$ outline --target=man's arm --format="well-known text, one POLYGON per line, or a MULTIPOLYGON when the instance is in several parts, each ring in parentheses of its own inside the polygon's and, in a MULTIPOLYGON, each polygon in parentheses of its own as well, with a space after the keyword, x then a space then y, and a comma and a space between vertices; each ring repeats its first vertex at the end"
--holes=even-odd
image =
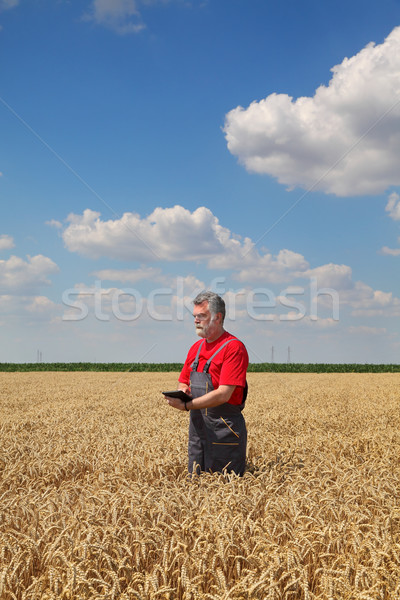
MULTIPOLYGON (((184 402, 176 398, 166 397, 168 404, 173 407, 180 410, 190 410, 215 407, 228 402, 236 386, 232 385, 220 385, 218 388, 207 393, 186 403, 186 408, 184 402)), ((188 387, 186 384, 180 383, 179 385, 179 389, 183 389, 183 391, 187 391, 188 387)))

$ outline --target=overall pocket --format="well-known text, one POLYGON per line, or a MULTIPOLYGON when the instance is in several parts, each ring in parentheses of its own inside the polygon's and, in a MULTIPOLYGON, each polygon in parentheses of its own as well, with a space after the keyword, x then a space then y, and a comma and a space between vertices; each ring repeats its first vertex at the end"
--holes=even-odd
POLYGON ((212 438, 212 445, 232 445, 236 446, 239 445, 240 438, 240 434, 233 420, 229 417, 224 417, 220 416, 220 417, 212 419, 212 430, 213 434, 212 438))

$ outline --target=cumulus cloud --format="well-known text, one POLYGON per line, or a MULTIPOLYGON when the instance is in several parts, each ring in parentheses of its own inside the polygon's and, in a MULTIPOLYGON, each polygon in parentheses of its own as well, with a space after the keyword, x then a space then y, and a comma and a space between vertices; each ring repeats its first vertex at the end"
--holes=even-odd
MULTIPOLYGON (((400 221, 400 196, 397 192, 393 192, 389 195, 387 204, 385 208, 386 212, 388 213, 390 218, 396 221, 400 221)), ((400 255, 400 248, 394 249, 387 247, 389 246, 385 246, 381 248, 379 253, 383 255, 396 256, 400 255)))
MULTIPOLYGON (((201 207, 192 212, 178 205, 171 208, 157 208, 147 217, 143 218, 133 213, 125 213, 120 219, 104 221, 100 218, 100 213, 87 209, 80 215, 70 214, 67 220, 69 224, 61 234, 68 250, 93 258, 104 256, 119 260, 145 262, 161 260, 166 261, 191 261, 206 262, 211 269, 235 270, 235 278, 240 281, 257 281, 280 282, 288 280, 298 272, 307 271, 309 264, 302 255, 283 248, 276 256, 268 252, 260 253, 250 238, 242 238, 221 225, 217 217, 206 207, 201 207)), ((128 279, 137 276, 132 272, 127 274, 128 279)), ((116 273, 107 272, 111 276, 113 281, 116 273)), ((122 277, 125 281, 125 274, 119 273, 122 277)))
POLYGON ((380 290, 374 290, 369 286, 362 282, 356 282, 350 291, 343 294, 343 301, 347 303, 354 308, 359 309, 386 309, 395 306, 400 308, 400 299, 394 297, 392 292, 384 292, 380 290))
POLYGON ((136 0, 93 0, 90 7, 89 13, 85 15, 84 19, 93 22, 97 25, 104 26, 121 35, 140 32, 144 27, 144 24, 142 23, 138 6, 139 2, 136 0))
POLYGON ((16 256, 12 256, 7 260, 0 260, 0 289, 5 292, 14 293, 23 293, 28 294, 33 293, 39 288, 44 285, 50 285, 49 275, 57 273, 59 270, 58 266, 49 258, 42 255, 37 255, 32 257, 28 256, 26 261, 16 256))
POLYGON ((384 255, 396 256, 400 256, 400 248, 394 249, 385 246, 381 249, 380 253, 384 255))
POLYGON ((58 305, 48 298, 44 296, 36 296, 31 299, 27 304, 27 310, 31 313, 47 313, 55 309, 58 305))
MULTIPOLYGON (((67 226, 62 233, 65 245, 69 250, 97 259, 104 256, 117 260, 136 261, 142 263, 158 261, 192 261, 205 264, 210 268, 226 274, 245 285, 254 284, 267 285, 314 279, 320 294, 319 301, 329 307, 333 296, 324 295, 323 288, 329 288, 340 294, 340 304, 350 306, 355 310, 383 310, 389 315, 391 311, 398 310, 397 299, 383 292, 377 291, 362 282, 354 281, 351 266, 331 263, 312 268, 304 256, 289 249, 283 249, 275 254, 267 251, 259 252, 250 238, 242 238, 222 225, 209 209, 201 207, 192 212, 180 206, 169 208, 157 208, 146 218, 133 213, 125 213, 120 219, 104 221, 97 212, 87 209, 80 215, 69 215, 67 226)), ((93 274, 103 280, 131 283, 146 279, 172 287, 175 283, 157 268, 142 266, 138 269, 110 269, 97 271, 93 274)))
POLYGON ((28 323, 48 321, 52 322, 56 319, 58 315, 62 314, 62 306, 56 303, 44 296, 39 296, 9 295, 0 295, 0 315, 7 316, 7 321, 11 318, 19 319, 28 317, 28 321, 24 320, 24 324, 28 323))
POLYGON ((0 250, 10 249, 14 247, 15 246, 13 237, 9 235, 3 234, 4 235, 0 235, 0 250))
POLYGON ((319 300, 323 306, 328 306, 331 301, 328 295, 324 297, 325 290, 332 290, 338 293, 340 301, 340 307, 348 306, 353 309, 352 316, 392 316, 398 313, 400 309, 400 299, 394 296, 392 292, 386 292, 379 290, 375 290, 370 286, 361 281, 354 281, 351 268, 346 265, 337 265, 330 263, 316 268, 305 271, 304 276, 316 277, 317 289, 317 293, 322 293, 319 300))
POLYGON ((215 257, 209 261, 209 266, 216 269, 236 268, 236 272, 233 276, 234 279, 241 282, 253 281, 254 282, 281 283, 303 275, 306 271, 309 265, 305 258, 300 254, 287 249, 280 250, 278 254, 274 255, 268 252, 261 254, 253 248, 247 252, 246 243, 240 248, 236 248, 236 242, 234 246, 236 252, 235 254, 228 249, 225 253, 215 257))
POLYGON ((387 204, 385 209, 389 214, 390 218, 394 220, 400 220, 400 197, 398 193, 394 192, 389 195, 389 196, 387 204))
MULTIPOLYGON (((332 302, 339 298, 340 307, 347 306, 353 309, 353 316, 397 315, 400 310, 400 300, 388 292, 377 290, 360 281, 354 281, 351 266, 329 263, 312 268, 304 256, 288 249, 283 249, 275 254, 267 251, 259 252, 250 238, 242 238, 221 225, 218 220, 208 208, 201 207, 192 212, 180 206, 169 208, 156 208, 150 216, 142 218, 135 213, 126 213, 119 219, 104 221, 97 212, 87 209, 80 215, 69 215, 68 224, 62 233, 65 245, 69 250, 97 259, 104 256, 111 259, 141 262, 142 266, 137 269, 109 269, 96 271, 92 274, 103 280, 134 284, 142 279, 174 288, 179 278, 168 276, 162 273, 160 269, 142 264, 161 260, 165 262, 188 261, 202 263, 222 274, 242 283, 247 290, 249 285, 259 284, 263 286, 282 283, 292 283, 296 280, 305 280, 315 284, 318 301, 322 308, 332 309, 332 302)), ((191 281, 192 290, 200 282, 191 281)))
POLYGON ((224 130, 229 151, 251 172, 272 175, 281 183, 293 187, 298 186, 345 196, 382 193, 388 186, 400 184, 400 171, 398 167, 400 154, 400 27, 396 27, 381 45, 369 44, 357 54, 332 68, 333 75, 328 86, 321 85, 312 97, 301 97, 295 100, 287 94, 274 93, 258 102, 254 101, 247 109, 239 106, 226 115, 224 130))
POLYGON ((325 265, 322 265, 313 269, 308 269, 304 271, 303 276, 316 278, 318 287, 332 288, 338 291, 349 290, 353 288, 354 284, 352 280, 352 270, 349 266, 330 263, 325 265))
POLYGON ((156 208, 148 217, 141 219, 139 215, 132 213, 126 213, 118 220, 101 221, 99 213, 88 209, 81 215, 70 215, 67 220, 69 224, 61 235, 68 250, 82 254, 92 258, 97 258, 104 255, 115 259, 144 262, 158 260, 174 261, 181 260, 192 261, 201 260, 219 253, 230 236, 230 232, 219 224, 218 220, 208 208, 200 207, 192 213, 181 206, 170 208, 156 208))
POLYGON ((353 309, 351 315, 357 317, 375 317, 377 316, 392 317, 400 316, 400 299, 394 296, 392 292, 386 292, 379 290, 375 290, 364 282, 358 281, 353 283, 351 287, 340 292, 340 302, 341 306, 348 306, 353 309))
POLYGON ((338 294, 341 309, 344 305, 352 308, 352 316, 362 317, 383 316, 389 317, 398 316, 400 312, 400 299, 394 296, 392 292, 386 292, 379 290, 375 290, 370 286, 361 281, 354 281, 351 268, 346 265, 339 265, 331 263, 307 270, 302 274, 305 277, 314 277, 317 285, 318 302, 323 306, 327 307, 331 305, 333 296, 325 293, 330 290, 338 294))

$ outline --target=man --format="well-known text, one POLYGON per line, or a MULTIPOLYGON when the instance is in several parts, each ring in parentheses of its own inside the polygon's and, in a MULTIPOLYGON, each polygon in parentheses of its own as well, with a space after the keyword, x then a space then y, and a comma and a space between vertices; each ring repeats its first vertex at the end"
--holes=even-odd
POLYGON ((167 397, 168 404, 176 409, 190 411, 189 440, 188 446, 189 464, 189 472, 220 472, 224 470, 242 475, 245 469, 247 438, 246 427, 242 412, 247 393, 246 373, 248 365, 248 355, 244 344, 226 331, 223 326, 225 315, 225 304, 222 298, 213 292, 202 292, 194 300, 193 316, 197 333, 202 339, 194 344, 190 349, 179 378, 179 388, 191 396, 192 400, 185 402, 177 398, 167 397))

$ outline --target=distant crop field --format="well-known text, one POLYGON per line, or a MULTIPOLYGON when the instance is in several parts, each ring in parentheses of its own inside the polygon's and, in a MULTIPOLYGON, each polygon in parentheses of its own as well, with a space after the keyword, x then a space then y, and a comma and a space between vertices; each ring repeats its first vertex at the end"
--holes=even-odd
POLYGON ((177 373, 29 372, 0 374, 0 600, 100 599, 185 600, 400 600, 400 373, 337 374, 249 373, 249 396, 245 411, 249 437, 248 468, 243 478, 211 473, 189 481, 186 474, 188 414, 168 408, 159 391, 176 386, 177 373))
MULTIPOLYGON (((49 363, 38 362, 34 363, 0 363, 0 372, 60 371, 65 372, 76 371, 115 372, 160 372, 181 371, 184 363, 92 363, 88 362, 74 363, 49 363)), ((286 372, 297 373, 400 373, 400 364, 371 364, 349 363, 249 363, 248 372, 282 373, 286 372)))

